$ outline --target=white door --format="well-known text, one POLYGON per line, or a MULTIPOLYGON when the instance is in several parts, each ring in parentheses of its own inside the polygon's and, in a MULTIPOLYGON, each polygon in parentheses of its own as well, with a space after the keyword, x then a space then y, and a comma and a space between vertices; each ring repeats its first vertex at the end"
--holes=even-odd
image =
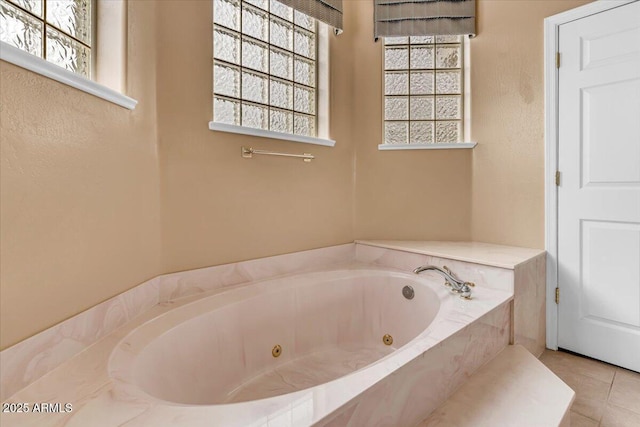
POLYGON ((559 101, 558 168, 561 173, 561 183, 558 189, 558 286, 560 290, 558 341, 559 347, 640 372, 640 1, 631 3, 561 25, 559 31, 559 50, 561 57, 559 72, 559 101))

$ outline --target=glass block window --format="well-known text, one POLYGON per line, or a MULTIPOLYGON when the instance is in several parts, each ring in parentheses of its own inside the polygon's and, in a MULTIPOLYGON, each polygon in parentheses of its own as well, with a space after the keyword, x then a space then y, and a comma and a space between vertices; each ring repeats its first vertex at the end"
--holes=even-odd
POLYGON ((27 52, 88 78, 91 78, 92 13, 92 0, 0 0, 0 40, 27 52))
POLYGON ((385 37, 384 54, 384 144, 411 144, 454 143, 463 141, 463 49, 462 36, 430 36, 426 37, 385 37))
POLYGON ((315 20, 274 0, 214 0, 214 33, 213 37, 214 53, 213 73, 214 79, 214 122, 256 128, 312 137, 316 137, 317 81, 317 26, 315 20))

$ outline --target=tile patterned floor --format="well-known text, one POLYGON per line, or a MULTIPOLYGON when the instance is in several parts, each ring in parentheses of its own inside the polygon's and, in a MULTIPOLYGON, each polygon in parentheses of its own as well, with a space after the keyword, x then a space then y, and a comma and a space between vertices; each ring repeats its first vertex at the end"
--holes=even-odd
POLYGON ((540 358, 542 362, 576 392, 576 397, 571 410, 571 427, 640 427, 640 374, 591 359, 560 351, 546 350, 540 358))

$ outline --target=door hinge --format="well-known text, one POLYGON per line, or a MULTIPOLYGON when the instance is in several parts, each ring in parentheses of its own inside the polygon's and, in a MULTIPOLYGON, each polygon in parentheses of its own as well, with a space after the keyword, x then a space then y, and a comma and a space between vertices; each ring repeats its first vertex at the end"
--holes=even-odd
POLYGON ((555 290, 555 303, 558 304, 559 304, 560 296, 560 292, 559 287, 556 287, 555 290))
POLYGON ((560 68, 560 56, 561 56, 559 52, 557 52, 556 55, 556 68, 560 68))
POLYGON ((556 186, 560 186, 560 179, 561 175, 560 171, 556 171, 555 176, 555 182, 556 186))

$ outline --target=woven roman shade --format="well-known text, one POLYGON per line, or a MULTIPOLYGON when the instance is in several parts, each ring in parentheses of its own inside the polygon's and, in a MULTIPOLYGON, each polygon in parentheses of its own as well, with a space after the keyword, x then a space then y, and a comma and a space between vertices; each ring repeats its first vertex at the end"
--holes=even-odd
POLYGON ((475 8, 475 0, 374 0, 374 37, 397 36, 463 35, 476 35, 475 8))
POLYGON ((289 6, 298 11, 341 30, 343 29, 343 13, 342 0, 277 0, 282 3, 289 6))

